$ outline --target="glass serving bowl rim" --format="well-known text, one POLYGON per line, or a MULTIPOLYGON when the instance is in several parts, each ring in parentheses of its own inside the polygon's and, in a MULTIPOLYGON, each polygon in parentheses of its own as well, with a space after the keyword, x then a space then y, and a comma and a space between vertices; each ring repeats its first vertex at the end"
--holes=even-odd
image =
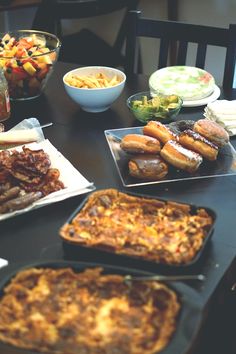
MULTIPOLYGON (((6 33, 10 35, 10 36, 14 36, 14 34, 21 33, 38 34, 47 36, 51 37, 56 40, 57 45, 56 46, 54 49, 52 49, 45 53, 43 53, 36 55, 30 55, 22 57, 22 59, 35 58, 47 55, 56 51, 59 50, 62 44, 59 38, 55 35, 51 33, 45 31, 35 30, 16 30, 14 31, 9 31, 5 33, 1 32, 0 33, 0 38, 2 38, 6 33)), ((0 60, 3 59, 21 59, 15 56, 0 56, 0 60)))

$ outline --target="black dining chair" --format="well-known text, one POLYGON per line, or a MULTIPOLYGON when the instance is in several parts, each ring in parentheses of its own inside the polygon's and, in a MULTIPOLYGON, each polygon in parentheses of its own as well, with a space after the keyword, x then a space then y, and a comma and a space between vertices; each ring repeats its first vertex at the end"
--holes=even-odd
POLYGON ((125 41, 127 18, 128 11, 137 8, 139 0, 50 0, 42 0, 41 4, 39 7, 32 25, 32 29, 44 30, 55 34, 62 40, 62 46, 60 52, 59 60, 67 62, 76 63, 82 65, 93 65, 124 66, 124 54, 122 53, 125 41), (117 30, 117 34, 114 42, 111 46, 102 38, 88 28, 83 28, 78 31, 73 29, 73 33, 68 35, 63 35, 63 30, 62 21, 76 19, 89 18, 113 13, 119 10, 124 10, 124 15, 119 28, 117 30))
POLYGON ((187 56, 190 43, 195 43, 197 47, 195 66, 204 69, 206 60, 208 46, 226 47, 226 54, 223 69, 223 82, 222 86, 227 89, 233 87, 234 74, 236 58, 236 24, 230 24, 228 28, 221 28, 180 22, 151 19, 145 18, 141 16, 141 11, 130 11, 127 16, 128 22, 126 45, 125 71, 128 77, 137 71, 138 65, 138 59, 137 52, 138 44, 137 39, 143 37, 156 38, 160 39, 159 56, 157 63, 157 69, 169 66, 169 49, 171 44, 176 43, 176 51, 175 62, 170 65, 186 65, 187 56))

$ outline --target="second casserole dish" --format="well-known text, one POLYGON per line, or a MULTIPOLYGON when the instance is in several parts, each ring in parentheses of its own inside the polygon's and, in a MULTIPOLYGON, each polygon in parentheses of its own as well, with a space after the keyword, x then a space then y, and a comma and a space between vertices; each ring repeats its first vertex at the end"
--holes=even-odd
POLYGON ((119 255, 123 255, 167 266, 175 267, 191 265, 197 261, 201 254, 211 234, 216 216, 214 212, 208 208, 192 206, 192 205, 158 199, 131 193, 124 193, 114 189, 99 190, 91 194, 62 227, 60 231, 60 235, 65 243, 74 246, 80 246, 88 248, 98 249, 119 255))

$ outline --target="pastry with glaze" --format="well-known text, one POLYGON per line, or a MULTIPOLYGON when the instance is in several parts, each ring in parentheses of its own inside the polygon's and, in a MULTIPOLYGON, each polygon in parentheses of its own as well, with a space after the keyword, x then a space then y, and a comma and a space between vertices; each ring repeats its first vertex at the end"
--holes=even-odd
POLYGON ((161 147, 160 142, 156 139, 152 137, 146 136, 139 134, 128 134, 122 138, 121 143, 120 145, 123 150, 129 153, 141 153, 156 154, 160 152, 161 147))
POLYGON ((208 160, 213 161, 217 159, 218 151, 218 146, 208 140, 201 135, 191 130, 186 130, 180 134, 179 137, 179 143, 185 147, 198 153, 208 160))
POLYGON ((128 164, 129 170, 129 174, 134 177, 140 179, 155 180, 159 180, 163 178, 167 175, 168 171, 168 165, 159 155, 155 156, 151 155, 145 155, 147 154, 143 155, 139 155, 135 156, 130 160, 128 164))
POLYGON ((143 134, 146 135, 153 137, 157 139, 163 144, 170 140, 178 140, 178 138, 176 134, 166 125, 162 124, 161 122, 155 121, 149 121, 147 125, 143 127, 143 134))
POLYGON ((196 172, 203 160, 202 156, 199 154, 191 150, 187 149, 175 141, 170 140, 165 144, 160 153, 163 159, 175 167, 188 172, 192 173, 196 172))

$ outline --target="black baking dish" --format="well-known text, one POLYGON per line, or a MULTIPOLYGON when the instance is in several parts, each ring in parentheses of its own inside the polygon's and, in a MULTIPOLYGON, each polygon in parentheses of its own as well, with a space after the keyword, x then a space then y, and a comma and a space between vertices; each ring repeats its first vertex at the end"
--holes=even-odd
MULTIPOLYGON (((211 209, 206 207, 193 205, 188 203, 182 203, 175 201, 147 195, 124 191, 120 191, 121 192, 133 196, 151 199, 156 199, 163 202, 175 202, 179 204, 189 205, 190 207, 191 213, 195 214, 197 209, 202 208, 206 210, 208 214, 212 217, 213 221, 211 228, 210 228, 201 248, 193 259, 189 263, 177 265, 172 265, 152 261, 141 258, 116 253, 103 248, 81 245, 65 240, 61 235, 62 241, 62 245, 65 257, 65 259, 72 260, 86 260, 118 265, 123 265, 129 267, 150 271, 177 272, 183 272, 191 271, 197 267, 204 259, 203 255, 207 253, 208 244, 213 233, 214 225, 216 218, 216 213, 211 209)), ((80 212, 87 202, 89 198, 89 194, 80 205, 76 209, 69 218, 65 224, 70 224, 74 217, 80 212)))
MULTIPOLYGON (((176 292, 181 304, 181 309, 177 321, 177 328, 170 341, 164 350, 160 351, 161 354, 189 354, 198 342, 198 336, 203 318, 202 313, 203 306, 199 294, 192 288, 180 282, 172 282, 167 285, 176 292)), ((77 262, 56 260, 50 261, 35 262, 25 265, 20 265, 8 266, 0 270, 0 297, 2 297, 4 288, 17 273, 25 269, 33 267, 42 268, 51 268, 56 269, 69 267, 78 272, 82 271, 87 268, 102 267, 104 273, 109 274, 134 275, 150 275, 151 273, 137 270, 133 270, 122 267, 118 267, 95 263, 77 262)), ((9 354, 39 354, 39 352, 15 347, 11 345, 0 342, 0 353, 9 354)))

